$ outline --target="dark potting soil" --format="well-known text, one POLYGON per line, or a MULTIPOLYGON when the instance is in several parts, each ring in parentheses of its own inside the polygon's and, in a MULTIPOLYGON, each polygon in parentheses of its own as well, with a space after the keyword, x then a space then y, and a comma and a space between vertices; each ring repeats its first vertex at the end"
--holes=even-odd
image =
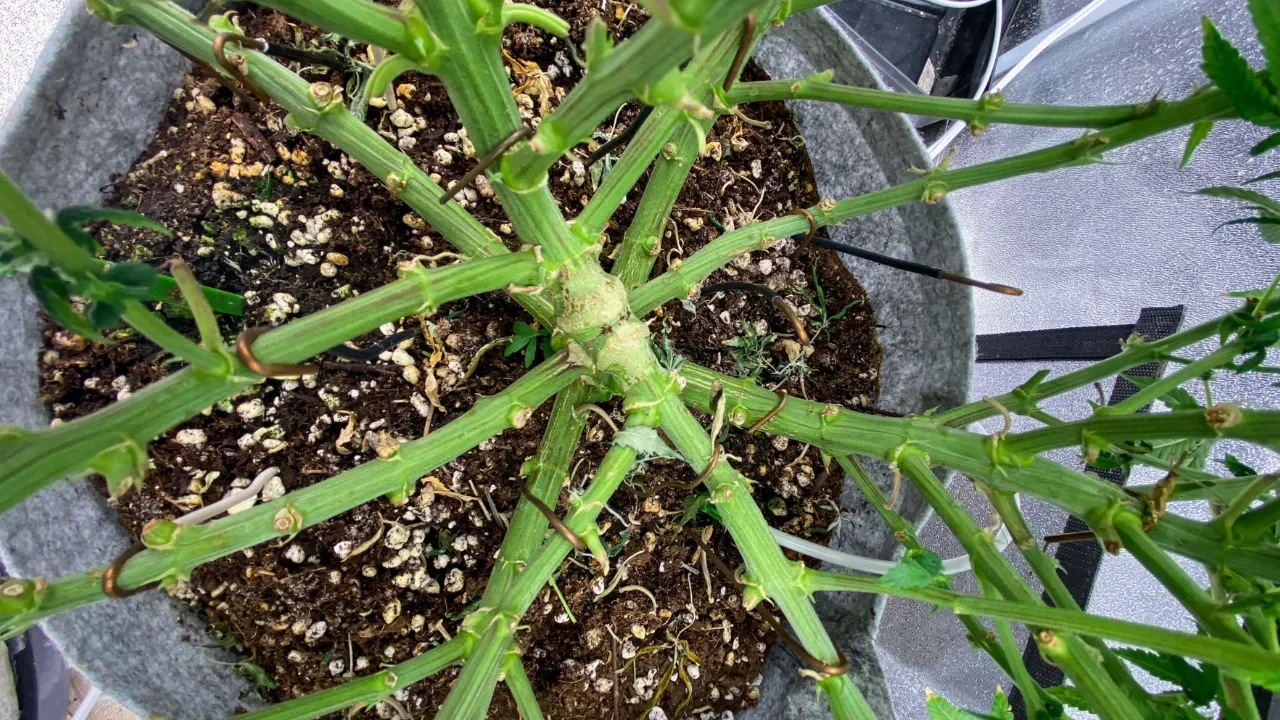
MULTIPOLYGON (((139 210, 175 231, 172 240, 147 231, 102 226, 95 233, 110 259, 154 262, 181 255, 204 284, 246 295, 246 318, 221 317, 226 336, 315 311, 394 280, 396 263, 425 254, 430 265, 454 262, 448 243, 351 159, 322 141, 286 129, 278 106, 253 114, 217 81, 198 72, 178 89, 154 140, 129 173, 110 186, 104 204, 139 210)), ((260 690, 271 702, 288 700, 410 658, 450 638, 484 590, 505 525, 519 499, 520 465, 536 453, 551 404, 547 402, 523 429, 507 431, 431 474, 408 505, 372 502, 304 531, 285 546, 269 543, 205 565, 170 593, 207 614, 213 638, 236 646, 275 683, 260 690)), ((682 462, 656 460, 643 464, 611 501, 600 534, 626 575, 598 579, 581 559, 565 563, 553 589, 544 589, 525 617, 518 641, 540 703, 556 717, 632 718, 660 706, 670 718, 742 710, 757 701, 762 661, 775 636, 712 568, 710 577, 680 525, 710 532, 710 546, 732 567, 742 563, 725 530, 698 510, 699 493, 670 489, 646 500, 643 488, 695 477, 682 462)), ((406 441, 423 436, 429 405, 426 376, 435 376, 440 404, 430 423, 437 429, 524 374, 522 353, 504 357, 501 341, 524 312, 501 293, 449 303, 432 317, 410 317, 355 341, 361 347, 405 327, 418 331, 394 354, 366 364, 325 360, 320 374, 302 381, 269 380, 193 419, 150 444, 154 468, 142 487, 117 501, 121 522, 135 534, 151 519, 177 516, 223 497, 270 465, 282 470, 260 499, 307 486, 371 459, 380 434, 406 441)), ((879 345, 867 296, 833 253, 786 240, 767 251, 742 256, 707 280, 761 283, 786 296, 809 319, 813 354, 800 353, 790 326, 764 298, 737 292, 670 302, 655 313, 654 345, 730 375, 746 375, 796 396, 872 409, 878 396, 879 345)), ((667 229, 655 274, 730 228, 780 215, 818 201, 807 153, 785 105, 767 102, 742 108, 770 130, 723 117, 708 136, 710 151, 695 165, 667 229)), ((86 415, 166 376, 174 367, 156 347, 121 328, 110 347, 88 342, 48 325, 40 394, 58 422, 86 415)), ((844 484, 837 470, 826 475, 816 449, 731 428, 724 444, 772 525, 824 543, 844 484)), ((370 107, 367 122, 447 185, 473 166, 475 155, 440 82, 409 74, 396 83, 402 114, 370 107)), ((554 108, 581 76, 562 41, 518 25, 504 39, 526 121, 554 108)), ((609 1, 603 13, 597 0, 541 0, 571 24, 575 44, 597 14, 621 37, 634 32, 645 18, 636 5, 609 1)), ((246 32, 280 43, 365 52, 273 12, 254 9, 240 18, 246 32)), ((363 714, 428 716, 441 704, 458 674, 456 666, 405 690, 363 714)), ((587 203, 597 179, 562 160, 551 172, 550 187, 569 217, 587 203)), ((591 478, 610 443, 611 428, 592 415, 568 484, 578 490, 591 478)), ((483 182, 462 196, 469 210, 514 250, 520 244, 483 182)), ((639 201, 643 181, 609 222, 606 258, 616 249, 639 201)), ((636 113, 630 105, 600 127, 602 133, 620 132, 636 113)), ((492 716, 517 718, 511 695, 499 689, 492 716)), ((172 324, 194 336, 192 322, 169 309, 172 324)), ((312 67, 305 78, 343 82, 340 76, 312 67)), ((749 64, 747 78, 765 77, 749 64)))

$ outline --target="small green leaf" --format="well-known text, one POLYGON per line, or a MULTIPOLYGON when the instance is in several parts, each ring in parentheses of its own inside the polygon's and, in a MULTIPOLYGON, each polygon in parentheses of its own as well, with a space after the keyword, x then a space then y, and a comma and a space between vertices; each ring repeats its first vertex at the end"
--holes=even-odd
POLYGON ((1180 170, 1185 168, 1190 162, 1195 152, 1199 146, 1208 136, 1213 128, 1213 120, 1203 120, 1193 124, 1190 133, 1179 168, 1180 170))
POLYGON ((656 429, 649 427, 635 427, 621 430, 614 435, 614 443, 634 450, 645 459, 659 458, 682 459, 681 455, 669 446, 659 435, 656 429))
POLYGON ((274 689, 276 685, 275 681, 268 675, 265 669, 254 663, 247 661, 243 661, 233 665, 237 670, 245 676, 259 689, 274 689))
POLYGON ((613 50, 614 40, 604 22, 596 16, 587 27, 583 49, 588 70, 596 66, 613 50))
POLYGON ((120 443, 101 452, 88 464, 88 470, 102 475, 106 478, 110 495, 114 498, 120 497, 134 487, 139 487, 141 482, 145 477, 150 465, 144 447, 129 439, 123 439, 120 443))
POLYGON ((914 558, 907 556, 882 576, 877 582, 878 586, 889 588, 910 589, 927 587, 932 584, 933 574, 914 558))
POLYGON ((1274 171, 1250 179, 1244 182, 1245 185, 1268 181, 1280 178, 1280 171, 1274 171))
POLYGON ((1008 699, 1002 688, 997 687, 991 709, 990 716, 999 720, 1014 720, 1011 704, 1008 699))
POLYGON ((55 223, 65 231, 69 227, 78 229, 88 222, 105 221, 113 225, 152 230, 166 237, 172 237, 173 233, 162 224, 142 214, 127 210, 86 206, 73 206, 60 209, 55 218, 55 223))
POLYGON ((1246 464, 1233 455, 1228 453, 1220 462, 1236 477, 1250 477, 1258 474, 1254 468, 1246 464))
POLYGON ((525 342, 524 361, 525 368, 530 368, 535 364, 538 345, 535 338, 525 342))
POLYGON ((1258 156, 1266 153, 1280 146, 1280 133, 1274 133, 1252 147, 1249 152, 1251 156, 1258 156))
POLYGON ((97 332, 91 322, 76 312, 70 301, 70 286, 52 270, 46 267, 37 267, 32 269, 29 278, 29 286, 34 295, 53 320, 66 329, 83 337, 102 343, 107 343, 97 332))
POLYGON ((915 560, 931 575, 937 575, 941 573, 942 569, 942 559, 935 553, 926 549, 922 549, 918 552, 912 553, 915 560))
POLYGON ((122 286, 126 289, 129 296, 134 299, 146 299, 159 274, 155 268, 147 264, 136 262, 123 262, 114 264, 103 274, 102 279, 122 286))
POLYGON ((1173 389, 1161 396, 1160 400, 1166 404, 1171 410, 1191 410, 1201 408, 1201 405, 1184 389, 1179 387, 1173 389))
POLYGON ((1046 692, 1050 697, 1064 705, 1089 712, 1094 712, 1092 707, 1080 692, 1074 686, 1056 686, 1045 688, 1046 692))
POLYGON ((930 695, 926 702, 926 709, 930 720, 974 720, 976 716, 962 709, 958 708, 939 695, 930 695))
POLYGON ((1272 0, 1249 0, 1248 5, 1259 40, 1263 48, 1272 84, 1280 87, 1280 4, 1272 0))
POLYGON ((1209 18, 1205 17, 1202 22, 1204 31, 1202 67, 1205 73, 1228 97, 1242 118, 1256 124, 1280 129, 1277 103, 1250 67, 1248 62, 1232 44, 1222 36, 1209 18))
POLYGON ((1197 190, 1196 194, 1212 197, 1237 200, 1251 204, 1257 208, 1275 215, 1280 215, 1280 203, 1260 192, 1232 186, 1212 186, 1197 190))
POLYGON ((103 301, 93 301, 87 307, 85 316, 95 329, 102 330, 112 329, 118 325, 124 309, 123 305, 115 302, 103 301))

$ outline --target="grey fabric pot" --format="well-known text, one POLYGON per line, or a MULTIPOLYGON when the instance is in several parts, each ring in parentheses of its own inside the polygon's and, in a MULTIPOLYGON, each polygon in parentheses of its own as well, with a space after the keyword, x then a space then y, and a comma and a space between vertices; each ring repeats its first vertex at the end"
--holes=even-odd
MULTIPOLYGON (((122 50, 135 31, 102 24, 75 4, 62 19, 20 101, 0 128, 0 166, 44 207, 101 202, 99 190, 113 174, 125 172, 149 140, 187 63, 160 43, 140 33, 138 46, 122 50)), ((216 663, 190 639, 203 635, 201 619, 154 591, 127 600, 101 603, 45 621, 44 628, 72 662, 103 690, 139 712, 194 719, 226 717, 236 706, 251 707, 255 701, 238 699, 248 686, 232 670, 216 663)), ((972 301, 966 289, 852 260, 849 265, 872 297, 884 349, 881 409, 910 413, 964 402, 969 387, 973 341, 972 301)), ((53 578, 104 566, 130 543, 105 501, 83 481, 55 483, 0 519, 0 559, 9 575, 53 578)), ((795 103, 798 122, 812 157, 821 194, 841 198, 910 180, 908 165, 925 166, 927 159, 910 126, 898 117, 812 103, 795 103)), ((863 218, 832 230, 836 239, 963 273, 966 264, 959 232, 947 206, 916 205, 863 218)), ((48 415, 36 399, 39 328, 35 304, 20 280, 0 280, 0 344, 8 350, 0 361, 0 421, 35 429, 47 425, 48 415)), ((876 84, 869 68, 832 19, 819 11, 791 19, 767 38, 757 57, 774 77, 804 76, 833 66, 841 83, 876 84)), ((819 609, 854 668, 854 678, 881 715, 892 714, 872 643, 879 604, 869 597, 821 598, 819 609)), ((797 676, 795 660, 779 649, 769 660, 757 717, 812 717, 826 712, 810 681, 797 676)), ((838 548, 866 555, 889 556, 897 547, 888 531, 856 492, 845 492, 838 548)), ((920 497, 907 492, 901 509, 909 517, 921 521, 925 509, 920 497)), ((888 471, 875 467, 878 480, 888 488, 888 471)))

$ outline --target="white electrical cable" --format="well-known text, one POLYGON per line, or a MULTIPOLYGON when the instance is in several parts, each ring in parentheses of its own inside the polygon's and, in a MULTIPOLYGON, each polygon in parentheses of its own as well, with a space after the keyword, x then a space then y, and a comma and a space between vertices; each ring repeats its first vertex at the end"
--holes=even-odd
MULTIPOLYGON (((1003 21, 1003 0, 995 0, 995 18, 992 45, 982 77, 978 84, 974 99, 980 99, 986 92, 995 70, 1004 28, 1003 21)), ((946 132, 928 148, 930 159, 936 162, 938 158, 954 140, 965 127, 965 123, 956 120, 950 124, 946 132)), ((930 0, 930 2, 948 2, 952 0, 930 0)))
MULTIPOLYGON (((850 569, 874 575, 883 575, 898 564, 897 562, 865 557, 839 551, 810 542, 786 533, 775 528, 771 528, 771 533, 779 544, 783 547, 819 560, 850 569)), ((952 576, 971 570, 972 566, 969 555, 963 555, 942 561, 942 574, 952 576)), ((1012 541, 1010 533, 1002 524, 994 539, 997 552, 1003 552, 1012 541)), ((1020 507, 1020 499, 1015 494, 1015 502, 1020 507)))
MULTIPOLYGON (((1000 92, 1037 57, 1080 24, 1091 14, 1113 0, 1092 0, 1088 4, 1056 26, 1031 48, 1026 53, 1023 57, 990 88, 990 92, 996 93, 1000 92)), ((965 128, 964 122, 955 122, 949 126, 947 130, 929 149, 930 158, 935 161, 965 128)), ((988 73, 994 70, 997 52, 993 52, 988 73)), ((998 38, 993 49, 998 50, 998 38)), ((999 10, 996 21, 1000 21, 999 10)), ((981 98, 981 91, 975 99, 981 98)), ((997 25, 998 33, 1001 26, 997 25)))
POLYGON ((276 467, 270 467, 260 472, 249 486, 242 490, 228 495, 217 502, 196 510, 176 519, 175 523, 179 525, 198 525, 221 514, 230 508, 255 496, 268 481, 280 473, 280 469, 276 467))
POLYGON ((96 687, 91 687, 88 692, 80 702, 71 720, 86 720, 102 695, 102 691, 96 687))

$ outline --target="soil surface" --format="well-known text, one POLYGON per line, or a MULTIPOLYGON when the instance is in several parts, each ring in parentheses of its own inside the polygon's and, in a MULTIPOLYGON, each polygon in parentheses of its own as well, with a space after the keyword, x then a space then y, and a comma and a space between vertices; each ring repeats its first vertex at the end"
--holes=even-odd
MULTIPOLYGON (((172 240, 147 231, 102 226, 95 233, 110 258, 155 262, 182 255, 204 284, 245 295, 246 318, 221 318, 228 339, 246 327, 277 324, 395 280, 395 264, 419 254, 454 263, 449 244, 352 160, 322 141, 286 129, 278 106, 254 114, 214 79, 196 72, 177 91, 156 137, 129 173, 105 190, 104 204, 138 210, 174 230, 172 240)), ((550 410, 547 402, 523 429, 506 431, 425 478, 412 502, 398 508, 381 499, 302 532, 286 545, 268 544, 207 564, 170 592, 208 614, 213 640, 237 647, 272 680, 260 690, 271 702, 294 698, 410 658, 450 638, 483 591, 518 493, 521 464, 535 454, 550 410)), ((732 568, 742 562, 723 528, 698 510, 703 496, 673 488, 646 499, 643 488, 694 477, 683 463, 658 459, 642 465, 612 500, 600 526, 621 577, 598 578, 579 557, 565 564, 553 590, 545 589, 526 615, 519 640, 539 701, 554 717, 643 718, 659 706, 667 717, 718 717, 756 703, 763 659, 775 637, 761 618, 743 611, 739 595, 700 560, 680 525, 710 533, 710 545, 732 568)), ((151 443, 154 466, 144 486, 117 502, 122 523, 136 534, 151 519, 177 516, 229 494, 270 465, 283 470, 259 498, 264 502, 368 461, 381 433, 405 441, 426 433, 430 374, 442 407, 429 422, 437 429, 525 372, 521 353, 505 357, 501 341, 524 312, 502 294, 451 302, 431 318, 408 318, 354 342, 362 347, 404 328, 417 331, 395 352, 368 363, 326 361, 319 375, 299 381, 267 380, 151 443)), ((813 353, 800 352, 789 323, 761 296, 739 292, 713 293, 663 306, 653 326, 657 349, 811 399, 873 409, 878 393, 879 349, 867 296, 833 253, 788 241, 741 258, 706 281, 762 283, 790 300, 809 323, 813 353)), ((725 228, 774 217, 818 201, 807 155, 785 105, 772 102, 743 108, 764 130, 729 117, 718 122, 678 201, 655 273, 704 245, 725 228)), ((59 423, 93 412, 164 376, 174 368, 158 349, 121 328, 108 348, 47 326, 41 394, 59 423)), ((723 446, 747 477, 771 524, 823 543, 836 516, 843 478, 822 472, 818 452, 785 440, 730 430, 723 446)), ((370 107, 368 123, 446 185, 473 166, 475 155, 438 80, 410 74, 396 83, 402 115, 370 107)), ((516 27, 504 39, 527 121, 552 110, 581 75, 563 43, 535 29, 516 27)), ((621 37, 635 31, 645 18, 634 4, 591 0, 539 0, 571 22, 575 44, 597 14, 621 37)), ((241 16, 246 33, 280 43, 331 48, 356 56, 365 52, 265 9, 241 16)), ((446 696, 459 671, 453 667, 363 712, 368 717, 429 716, 446 696)), ((574 462, 570 488, 582 489, 608 448, 612 430, 593 414, 574 462)), ((551 189, 571 217, 592 195, 593 178, 564 160, 552 170, 551 189)), ((513 249, 520 244, 484 182, 465 190, 462 202, 513 249)), ((640 197, 638 188, 609 223, 606 257, 619 242, 640 197)), ((511 695, 499 689, 492 716, 517 718, 511 695)), ((629 106, 600 128, 605 137, 624 128, 636 111, 629 106)), ((340 75, 312 67, 303 76, 342 82, 340 75)), ((173 325, 194 336, 191 322, 169 308, 173 325)))

